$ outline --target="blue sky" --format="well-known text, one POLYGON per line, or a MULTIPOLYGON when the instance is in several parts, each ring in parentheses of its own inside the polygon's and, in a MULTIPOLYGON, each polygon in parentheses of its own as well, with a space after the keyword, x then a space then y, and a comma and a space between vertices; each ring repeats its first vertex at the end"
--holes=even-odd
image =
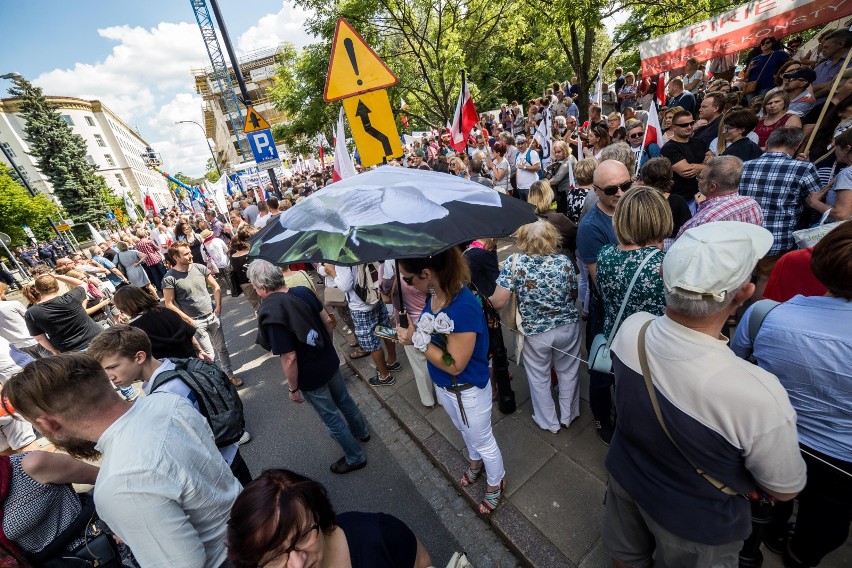
MULTIPOLYGON (((206 146, 198 128, 174 125, 175 120, 200 120, 202 100, 195 93, 190 69, 209 64, 189 0, 146 0, 131 2, 124 0, 0 0, 0 74, 16 71, 43 88, 48 95, 64 95, 100 100, 140 133, 162 153, 167 169, 193 175, 202 174, 208 154, 206 146)), ((243 52, 276 45, 285 38, 300 47, 312 41, 302 28, 308 14, 284 0, 218 0, 236 51, 243 52)), ((0 95, 7 96, 8 81, 0 81, 0 95)))

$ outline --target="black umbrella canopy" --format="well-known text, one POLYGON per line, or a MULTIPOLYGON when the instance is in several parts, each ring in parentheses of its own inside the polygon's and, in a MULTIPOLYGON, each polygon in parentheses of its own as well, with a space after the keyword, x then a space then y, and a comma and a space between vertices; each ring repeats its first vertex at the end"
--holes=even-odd
POLYGON ((478 238, 509 236, 520 226, 537 220, 533 206, 477 183, 443 173, 389 166, 384 166, 330 185, 286 211, 251 239, 250 256, 281 264, 301 262, 324 262, 348 266, 389 259, 418 258, 434 255, 458 244, 478 238))

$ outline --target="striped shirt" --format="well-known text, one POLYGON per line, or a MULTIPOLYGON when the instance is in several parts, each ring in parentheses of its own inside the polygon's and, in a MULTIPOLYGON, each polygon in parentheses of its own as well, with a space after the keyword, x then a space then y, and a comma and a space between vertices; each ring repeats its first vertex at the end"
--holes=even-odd
POLYGON ((144 264, 147 266, 152 266, 162 261, 162 257, 159 251, 159 246, 154 241, 149 238, 145 238, 138 241, 135 246, 137 251, 145 255, 144 264))

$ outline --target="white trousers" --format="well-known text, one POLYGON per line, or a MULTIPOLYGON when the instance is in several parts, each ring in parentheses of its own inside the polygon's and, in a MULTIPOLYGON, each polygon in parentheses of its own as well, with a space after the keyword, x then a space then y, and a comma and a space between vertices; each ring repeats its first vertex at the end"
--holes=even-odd
POLYGON ((533 419, 540 428, 556 433, 560 427, 560 423, 568 426, 572 420, 579 415, 579 377, 580 331, 579 322, 561 326, 537 335, 527 336, 523 351, 524 366, 530 388, 530 394, 533 407, 533 419), (550 367, 555 369, 558 381, 559 391, 558 395, 560 420, 551 394, 550 381, 550 367))
POLYGON ((438 401, 445 409, 453 423, 460 432, 465 442, 470 460, 475 461, 482 460, 486 471, 487 483, 492 486, 498 486, 505 475, 502 454, 494 437, 491 423, 492 403, 491 396, 492 390, 490 381, 482 388, 471 388, 460 393, 467 421, 467 426, 462 420, 456 393, 437 387, 436 392, 438 401))
POLYGON ((411 368, 414 374, 416 384, 421 402, 424 406, 431 407, 435 405, 435 388, 428 371, 427 362, 425 355, 412 345, 404 345, 404 349, 411 368))

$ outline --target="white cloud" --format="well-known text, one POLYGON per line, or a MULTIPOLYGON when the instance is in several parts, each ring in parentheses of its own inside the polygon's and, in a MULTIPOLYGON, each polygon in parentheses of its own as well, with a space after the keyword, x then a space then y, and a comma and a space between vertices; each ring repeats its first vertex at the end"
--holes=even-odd
MULTIPOLYGON (((42 74, 32 81, 43 89, 46 95, 69 96, 101 101, 131 127, 139 126, 140 133, 162 156, 166 170, 172 173, 180 171, 191 176, 202 175, 210 153, 200 129, 190 124, 176 125, 177 120, 194 120, 202 123, 202 98, 196 94, 192 70, 211 66, 196 22, 161 22, 155 27, 147 28, 122 25, 99 29, 98 34, 105 40, 115 43, 111 53, 100 62, 77 62, 72 69, 56 69, 42 74)), ((273 47, 286 40, 301 47, 315 40, 304 31, 304 23, 310 13, 283 0, 280 11, 260 17, 257 23, 239 36, 236 47, 243 53, 267 47, 273 47)))
POLYGON ((284 0, 281 9, 276 13, 264 15, 256 25, 251 27, 238 38, 237 45, 238 50, 245 53, 266 47, 273 47, 284 41, 290 42, 299 48, 316 41, 315 37, 308 34, 305 28, 305 22, 313 13, 284 0))

